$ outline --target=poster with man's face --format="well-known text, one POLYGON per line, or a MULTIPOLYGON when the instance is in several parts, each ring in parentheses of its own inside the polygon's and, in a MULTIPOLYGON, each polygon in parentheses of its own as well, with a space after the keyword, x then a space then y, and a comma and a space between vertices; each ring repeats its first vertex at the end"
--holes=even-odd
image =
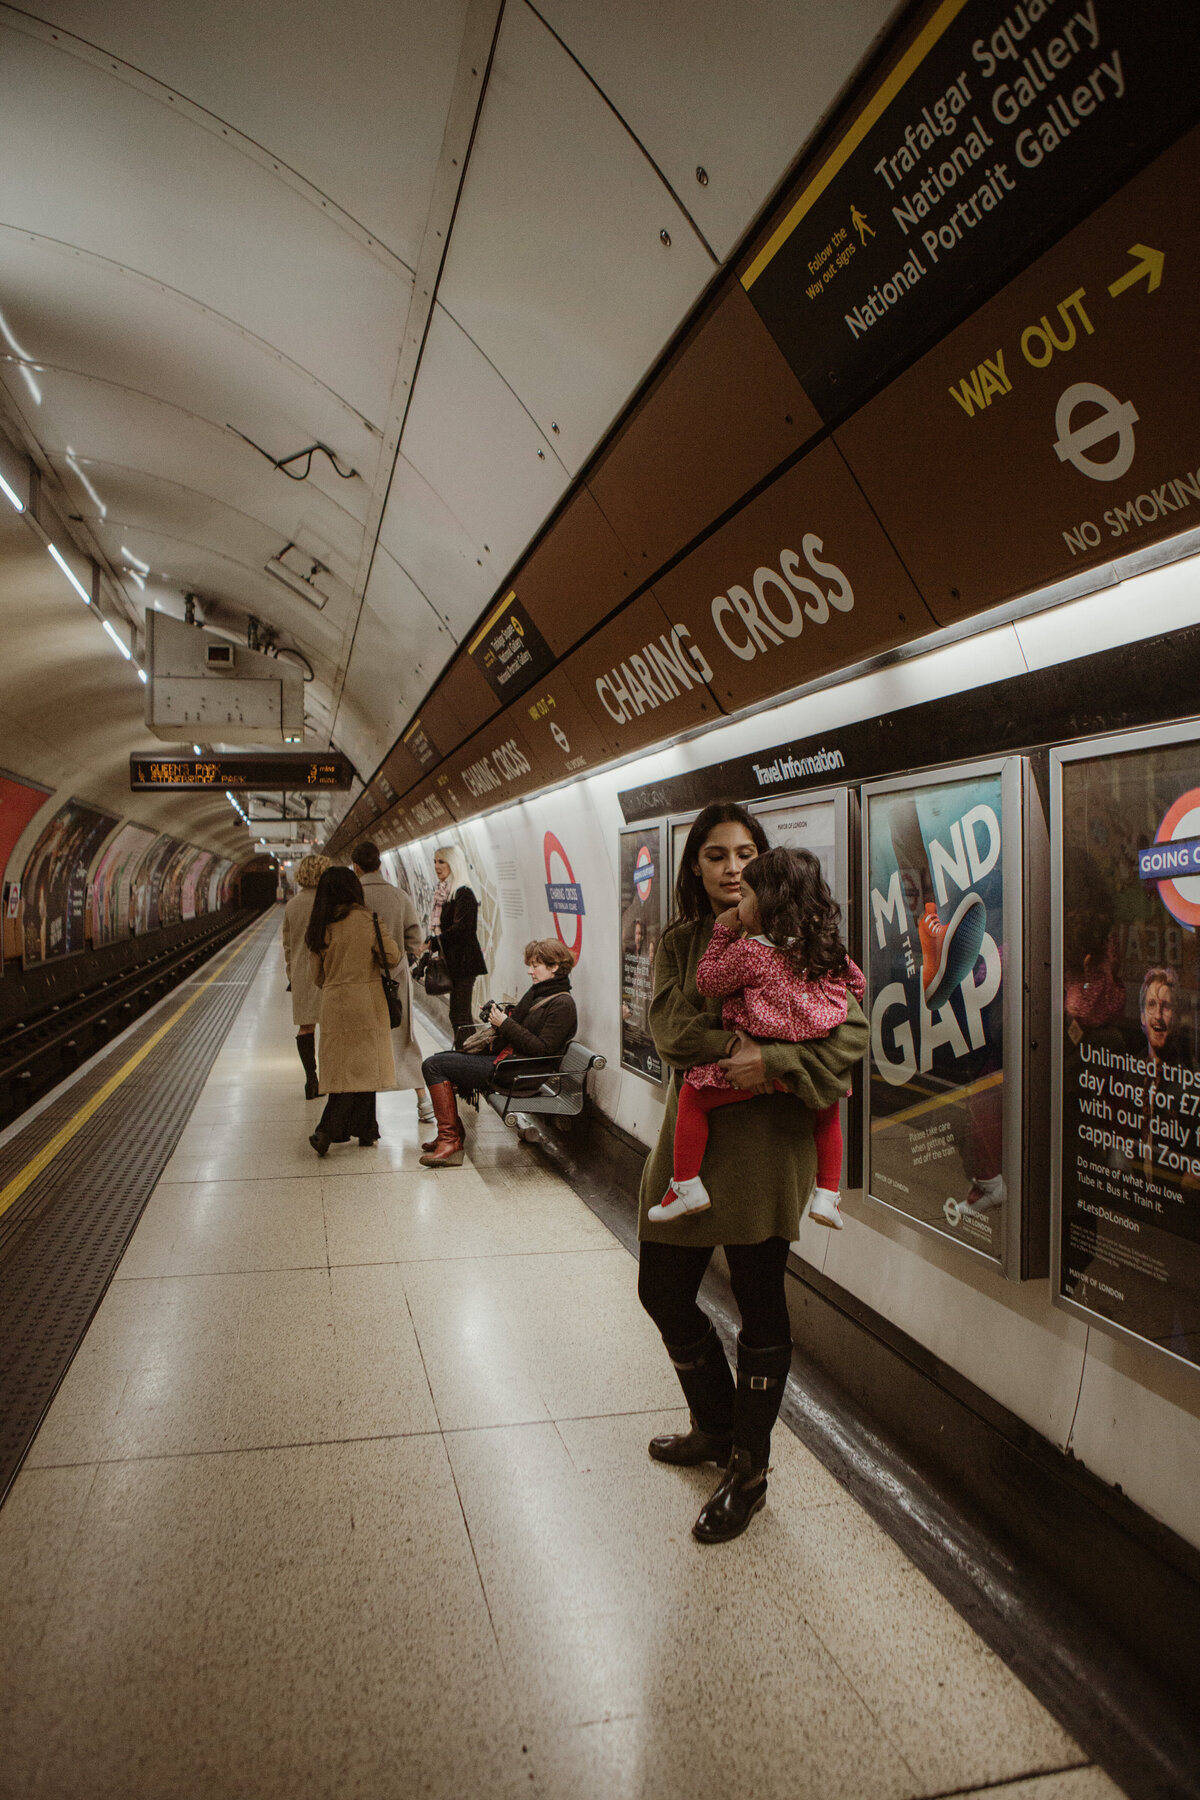
POLYGON ((1057 1297, 1190 1363, 1200 1363, 1200 955, 1200 741, 1086 755, 1061 762, 1059 878, 1053 913, 1059 938, 1060 1101, 1056 1137, 1058 1160, 1057 1297))
POLYGON ((654 958, 665 920, 664 907, 663 834, 660 825, 620 831, 621 935, 621 1065, 657 1085, 663 1080, 662 1062, 654 1045, 649 1022, 649 1008, 652 997, 654 958))
POLYGON ((58 811, 29 855, 22 878, 23 957, 26 967, 85 949, 86 900, 88 871, 94 856, 116 822, 112 816, 72 799, 58 811))
POLYGON ((867 1007, 871 1028, 866 1175, 868 1193, 911 1218, 989 1258, 1003 1259, 1005 1210, 1013 1177, 1004 1165, 1005 1070, 1003 1024, 1006 917, 1003 782, 1000 771, 864 796, 868 867, 865 910, 867 1007))

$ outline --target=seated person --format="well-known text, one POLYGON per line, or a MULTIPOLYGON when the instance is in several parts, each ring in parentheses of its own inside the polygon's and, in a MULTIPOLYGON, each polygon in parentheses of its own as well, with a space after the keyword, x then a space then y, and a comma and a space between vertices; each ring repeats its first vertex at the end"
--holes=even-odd
MULTIPOLYGON (((465 1135, 457 1106, 457 1092, 478 1093, 504 1087, 504 1062, 511 1056, 543 1059, 545 1075, 555 1072, 577 1029, 577 1013, 568 975, 574 964, 574 954, 554 938, 531 941, 525 948, 524 959, 532 984, 510 1015, 492 1005, 485 1021, 495 1032, 491 1047, 470 1052, 464 1049, 437 1053, 424 1061, 423 1072, 438 1123, 438 1136, 425 1146, 420 1162, 429 1168, 461 1165, 465 1135)), ((540 1072, 523 1064, 521 1074, 540 1072)))

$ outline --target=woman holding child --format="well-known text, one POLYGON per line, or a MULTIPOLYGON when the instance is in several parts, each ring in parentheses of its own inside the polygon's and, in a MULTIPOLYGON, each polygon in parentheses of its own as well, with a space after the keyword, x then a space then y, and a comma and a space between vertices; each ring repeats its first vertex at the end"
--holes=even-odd
POLYGON ((712 1460, 726 1472, 692 1529, 701 1542, 724 1542, 744 1530, 765 1499, 770 1437, 784 1393, 792 1347, 785 1291, 786 1259, 818 1172, 813 1120, 841 1099, 868 1044, 868 1027, 854 996, 857 973, 836 936, 836 907, 822 880, 805 872, 796 853, 770 852, 793 860, 738 920, 745 866, 769 850, 761 826, 741 806, 720 802, 701 811, 687 837, 676 887, 676 916, 657 949, 650 1023, 656 1047, 671 1072, 660 1139, 646 1164, 641 1185, 639 1298, 661 1332, 692 1415, 688 1432, 653 1439, 649 1452, 656 1461, 689 1466, 712 1460), (748 913, 754 943, 795 965, 810 948, 824 998, 819 1027, 802 1020, 792 1028, 800 1041, 762 1040, 721 1022, 731 992, 699 969, 721 919, 717 948, 747 931, 748 913), (710 1111, 699 1208, 670 1204, 679 1191, 676 1122, 682 1077, 698 1068, 751 1097, 710 1111), (736 1385, 719 1338, 696 1298, 715 1246, 724 1247, 740 1318, 736 1385), (764 904, 790 884, 787 907, 764 904), (781 935, 779 920, 794 927, 781 935))

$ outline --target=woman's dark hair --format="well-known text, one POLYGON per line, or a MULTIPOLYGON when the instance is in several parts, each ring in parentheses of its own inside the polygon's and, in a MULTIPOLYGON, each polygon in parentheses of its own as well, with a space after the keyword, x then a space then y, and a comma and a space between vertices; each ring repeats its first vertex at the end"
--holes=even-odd
POLYGON ((321 876, 314 893, 314 901, 305 935, 305 944, 310 951, 319 955, 326 947, 329 928, 344 919, 355 905, 364 905, 363 890, 358 877, 351 869, 341 866, 334 866, 327 869, 321 876))
POLYGON ((716 802, 704 808, 693 821, 682 851, 674 890, 675 912, 672 924, 700 919, 712 910, 700 874, 694 869, 705 841, 715 827, 729 822, 743 826, 754 841, 759 857, 768 850, 768 841, 761 825, 743 806, 729 802, 716 802))
POLYGON ((796 974, 815 980, 825 976, 843 976, 849 955, 839 933, 840 909, 825 880, 818 859, 809 851, 778 847, 769 849, 745 867, 742 880, 756 896, 763 935, 787 954, 796 974))

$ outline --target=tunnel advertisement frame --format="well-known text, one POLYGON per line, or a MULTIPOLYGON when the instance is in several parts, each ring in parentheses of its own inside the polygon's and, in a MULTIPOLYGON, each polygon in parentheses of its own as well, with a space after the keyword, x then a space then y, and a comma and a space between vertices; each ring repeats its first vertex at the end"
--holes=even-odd
MULTIPOLYGON (((1200 790, 1200 723, 1190 722, 1109 734, 1051 749, 1049 766, 1051 863, 1050 876, 1051 932, 1051 1191, 1050 1296, 1053 1305, 1114 1338, 1134 1344, 1195 1376, 1200 1375, 1200 1357, 1196 1361, 1128 1324, 1064 1292, 1064 1228, 1070 1224, 1064 1194, 1063 1163, 1067 1130, 1065 1068, 1067 1032, 1066 1020, 1065 863, 1066 849, 1064 771, 1082 762, 1104 763, 1192 744, 1196 746, 1197 786, 1200 790)), ((1173 890, 1169 901, 1158 895, 1161 903, 1186 931, 1200 930, 1200 907, 1190 916, 1194 901, 1173 882, 1160 884, 1173 890)), ((1104 1166, 1105 1191, 1097 1196, 1097 1205, 1103 1204, 1109 1221, 1121 1222, 1111 1201, 1120 1199, 1121 1176, 1126 1173, 1127 1158, 1104 1166), (1117 1177, 1112 1193, 1107 1186, 1110 1174, 1117 1177)), ((1183 820, 1171 818, 1173 806, 1164 816, 1156 842, 1175 840, 1175 829, 1183 820)), ((1097 1229, 1097 1247, 1111 1251, 1120 1240, 1101 1240, 1097 1229)), ((1131 875, 1129 890, 1146 885, 1138 874, 1131 875)), ((1116 1280, 1128 1281, 1119 1264, 1113 1271, 1116 1280)), ((1193 1019, 1193 1032, 1200 1041, 1200 1028, 1193 1019)), ((1146 1176, 1145 1187, 1152 1188, 1153 1178, 1146 1176)), ((1200 995, 1200 973, 1195 992, 1200 995)), ((1114 918, 1114 933, 1121 922, 1114 918)), ((1200 966, 1200 945, 1195 959, 1200 966)), ((1199 1053, 1193 1059, 1200 1069, 1199 1053)))
POLYGON ((653 962, 667 920, 665 855, 666 833, 662 820, 619 829, 618 837, 618 868, 620 911, 618 946, 618 1010, 621 1068, 661 1090, 667 1076, 650 1033, 648 1014, 653 988, 653 962), (635 975, 645 986, 646 1023, 644 1032, 626 1029, 634 1022, 626 1017, 633 1001, 631 979, 635 975), (637 924, 648 924, 653 933, 653 948, 644 952, 635 949, 632 935, 637 924), (651 885, 643 895, 638 872, 643 852, 648 852, 652 862, 651 885), (658 902, 645 911, 645 904, 656 893, 658 902))
MULTIPOLYGON (((1025 862, 1027 759, 1017 755, 988 758, 861 786, 861 904, 860 953, 868 987, 863 1007, 872 1026, 863 1091, 862 1167, 864 1196, 919 1231, 945 1242, 1015 1281, 1022 1279, 1023 1216, 1025 1208, 1023 1144, 1024 1082, 1025 862), (916 997, 918 1050, 931 1014, 925 1006, 915 916, 910 936, 917 959, 906 988, 893 969, 890 982, 880 984, 880 971, 899 955, 898 944, 879 945, 872 891, 872 848, 881 856, 878 833, 873 839, 873 809, 892 799, 937 796, 962 787, 984 793, 989 784, 999 800, 1001 843, 998 859, 988 868, 985 924, 991 924, 997 898, 1000 905, 1002 962, 1000 1084, 986 1067, 987 1058, 969 1044, 969 1018, 958 1003, 951 1010, 960 1036, 985 1067, 977 1071, 966 1057, 963 1080, 946 1084, 942 1095, 915 1098, 913 1107, 889 1113, 877 1107, 880 1077, 875 1073, 878 1001, 884 987, 899 986, 916 997), (919 1217, 898 1200, 881 1192, 871 1141, 890 1124, 907 1124, 909 1117, 931 1117, 957 1093, 986 1106, 997 1084, 1000 1088, 999 1148, 1005 1198, 987 1245, 970 1241, 971 1215, 960 1212, 952 1219, 948 1208, 960 1198, 948 1195, 939 1216, 919 1217)), ((944 1137, 931 1139, 932 1160, 960 1153, 956 1144, 946 1153, 944 1137)), ((947 1003, 965 987, 967 976, 948 993, 947 1003)), ((945 1008, 933 1008, 943 1028, 945 1008)), ((927 838, 929 812, 919 827, 927 838)), ((949 864, 942 858, 943 881, 949 864)))

